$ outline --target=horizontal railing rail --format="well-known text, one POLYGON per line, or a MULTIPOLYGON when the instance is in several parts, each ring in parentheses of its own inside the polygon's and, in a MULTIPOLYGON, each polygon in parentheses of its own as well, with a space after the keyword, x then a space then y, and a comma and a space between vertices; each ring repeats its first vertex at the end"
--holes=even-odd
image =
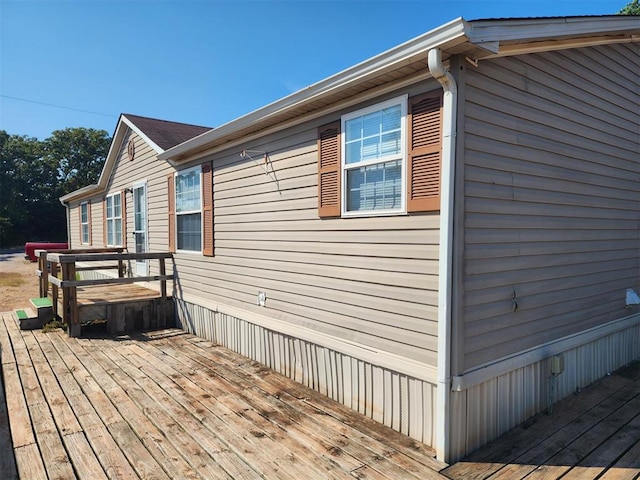
POLYGON ((49 285, 51 285, 52 300, 54 315, 58 316, 58 307, 59 289, 62 289, 62 317, 68 325, 69 336, 80 336, 80 324, 78 310, 77 288, 101 285, 130 284, 141 282, 160 281, 160 297, 162 302, 167 299, 167 281, 175 281, 174 268, 171 274, 167 274, 166 261, 173 258, 173 254, 164 252, 124 253, 122 248, 110 249, 54 250, 56 251, 38 250, 38 268, 36 272, 40 277, 40 297, 49 297, 49 285), (156 259, 159 263, 159 275, 129 277, 125 277, 125 262, 138 261, 156 259), (75 275, 80 271, 118 269, 118 278, 104 278, 80 280, 75 275), (97 262, 111 262, 118 261, 117 265, 101 263, 95 266, 86 266, 86 263, 97 262), (80 261, 84 266, 76 265, 80 261))

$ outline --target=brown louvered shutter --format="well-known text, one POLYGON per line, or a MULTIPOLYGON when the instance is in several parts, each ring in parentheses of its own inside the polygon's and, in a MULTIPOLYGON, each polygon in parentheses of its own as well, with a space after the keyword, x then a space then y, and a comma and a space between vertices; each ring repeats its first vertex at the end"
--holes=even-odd
POLYGON ((173 174, 169 174, 167 178, 168 206, 168 248, 170 253, 175 253, 176 249, 175 245, 176 239, 176 229, 175 206, 175 182, 173 174))
POLYGON ((407 212, 432 211, 440 210, 440 189, 442 126, 442 92, 438 90, 425 94, 410 98, 408 121, 409 125, 409 149, 407 186, 408 190, 407 201, 407 212))
POLYGON ((127 249, 127 222, 126 199, 126 189, 121 190, 121 227, 122 233, 121 246, 127 249))
POLYGON ((213 206, 213 185, 212 164, 209 162, 202 165, 202 198, 203 220, 203 256, 214 256, 214 229, 213 206))
POLYGON ((337 121, 323 126, 318 129, 318 217, 339 217, 341 214, 341 192, 340 169, 341 165, 340 156, 340 130, 341 122, 337 121))

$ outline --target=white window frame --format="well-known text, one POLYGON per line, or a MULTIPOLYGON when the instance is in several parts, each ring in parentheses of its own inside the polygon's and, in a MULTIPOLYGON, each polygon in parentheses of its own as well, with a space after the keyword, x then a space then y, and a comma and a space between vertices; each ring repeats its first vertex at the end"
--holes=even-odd
POLYGON ((341 172, 341 216, 346 217, 384 216, 406 214, 406 193, 407 187, 406 183, 408 126, 407 128, 408 95, 402 95, 341 116, 341 172), (363 161, 347 165, 346 148, 346 124, 349 120, 399 104, 401 108, 400 134, 400 153, 363 161), (401 193, 400 206, 396 209, 347 211, 348 198, 347 171, 364 167, 386 163, 395 160, 401 160, 401 193))
POLYGON ((174 176, 174 192, 175 196, 174 200, 175 210, 175 240, 176 252, 191 254, 201 254, 203 246, 203 223, 202 200, 202 177, 201 166, 200 165, 176 172, 174 176), (191 173, 193 171, 197 171, 199 178, 199 209, 178 212, 178 177, 191 173), (178 248, 179 243, 179 226, 178 217, 182 215, 190 215, 192 214, 200 214, 200 250, 187 250, 178 248))
POLYGON ((90 242, 90 233, 89 228, 90 230, 89 219, 89 209, 90 207, 88 202, 82 202, 80 205, 80 213, 81 235, 81 244, 88 245, 90 242), (83 220, 83 210, 85 210, 84 215, 85 218, 83 220), (86 236, 86 242, 85 239, 85 234, 86 236))
POLYGON ((120 247, 123 245, 123 240, 122 236, 123 232, 122 205, 122 192, 117 192, 106 196, 105 201, 106 202, 105 207, 106 210, 105 219, 106 222, 105 227, 107 233, 106 238, 107 242, 107 246, 120 247), (115 204, 113 200, 116 196, 120 198, 120 216, 115 215, 114 206, 115 204), (120 221, 120 239, 116 238, 115 221, 119 219, 120 221), (113 243, 110 243, 109 228, 109 224, 113 225, 113 243), (108 205, 108 201, 111 197, 112 211, 112 215, 110 216, 108 205))

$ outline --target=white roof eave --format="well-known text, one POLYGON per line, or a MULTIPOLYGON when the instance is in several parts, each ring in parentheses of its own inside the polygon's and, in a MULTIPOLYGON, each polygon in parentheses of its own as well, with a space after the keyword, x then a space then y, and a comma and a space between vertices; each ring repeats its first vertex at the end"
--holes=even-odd
POLYGON ((189 151, 198 149, 248 126, 288 110, 292 110, 305 104, 349 87, 373 75, 378 71, 409 61, 413 57, 424 54, 433 48, 441 46, 453 41, 464 41, 468 28, 468 24, 463 18, 458 18, 433 30, 345 70, 319 82, 227 123, 210 131, 167 150, 157 156, 161 160, 169 160, 188 155, 189 151))
POLYGON ((263 122, 267 123, 270 118, 283 113, 292 112, 310 103, 330 96, 393 68, 416 59, 433 48, 449 49, 453 52, 464 52, 474 59, 486 58, 562 48, 570 48, 608 42, 603 36, 612 36, 609 41, 622 41, 615 35, 624 35, 630 41, 637 41, 637 36, 640 31, 640 18, 615 15, 601 17, 564 17, 480 20, 468 22, 462 18, 458 18, 424 34, 310 86, 158 154, 158 158, 176 164, 197 156, 211 145, 224 143, 225 138, 251 126, 263 122), (564 39, 554 43, 550 39, 564 39))

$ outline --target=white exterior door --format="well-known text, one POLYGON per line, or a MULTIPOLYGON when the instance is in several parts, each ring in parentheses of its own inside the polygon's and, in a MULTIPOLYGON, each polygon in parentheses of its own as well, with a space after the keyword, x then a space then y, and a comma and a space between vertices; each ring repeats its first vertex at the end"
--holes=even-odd
MULTIPOLYGON (((147 226, 147 200, 146 183, 142 183, 133 185, 134 226, 135 253, 145 253, 148 249, 147 226)), ((135 266, 135 272, 136 276, 148 276, 148 260, 137 260, 135 266)))

